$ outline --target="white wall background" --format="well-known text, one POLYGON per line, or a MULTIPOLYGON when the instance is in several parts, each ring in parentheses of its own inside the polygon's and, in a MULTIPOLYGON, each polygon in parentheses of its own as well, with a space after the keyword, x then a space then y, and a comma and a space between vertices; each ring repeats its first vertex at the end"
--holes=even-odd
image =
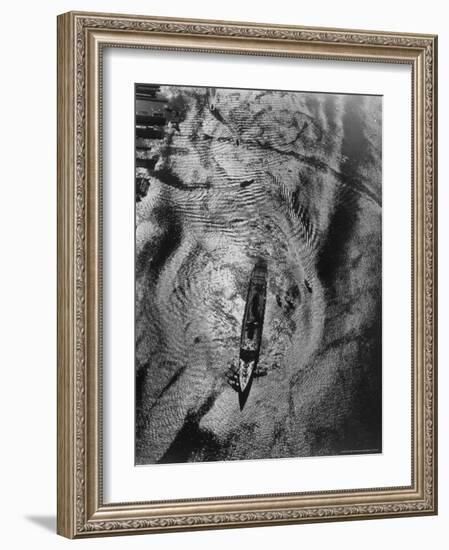
POLYGON ((449 216, 445 215, 448 203, 449 95, 449 19, 444 2, 436 0, 397 2, 378 0, 374 3, 351 0, 303 2, 261 0, 257 1, 165 0, 164 4, 131 0, 71 0, 30 2, 11 0, 2 5, 0 113, 1 160, 0 165, 0 304, 1 364, 0 403, 0 516, 2 520, 1 547, 6 548, 58 549, 74 545, 80 548, 112 547, 173 549, 179 547, 202 550, 211 547, 216 549, 257 547, 262 550, 277 547, 371 549, 404 547, 410 550, 426 547, 433 549, 446 548, 449 534, 449 378, 447 370, 449 347, 448 287, 445 283, 449 278, 449 216), (340 27, 439 33, 440 159, 439 175, 440 233, 440 364, 439 373, 440 395, 440 513, 438 517, 370 521, 101 539, 70 542, 55 535, 56 493, 56 119, 56 14, 71 10, 83 10, 340 27))

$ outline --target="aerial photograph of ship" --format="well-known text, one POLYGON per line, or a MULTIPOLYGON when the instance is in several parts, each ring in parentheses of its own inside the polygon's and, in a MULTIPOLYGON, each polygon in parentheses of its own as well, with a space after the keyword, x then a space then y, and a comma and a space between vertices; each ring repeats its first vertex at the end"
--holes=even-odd
POLYGON ((196 462, 275 459, 382 453, 382 97, 373 95, 277 90, 202 87, 137 82, 135 94, 135 197, 135 462, 138 466, 196 462))

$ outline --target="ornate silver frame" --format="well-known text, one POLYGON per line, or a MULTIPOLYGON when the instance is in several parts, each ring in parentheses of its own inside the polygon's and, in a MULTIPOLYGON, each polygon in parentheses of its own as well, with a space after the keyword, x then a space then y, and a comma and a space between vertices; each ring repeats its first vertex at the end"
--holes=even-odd
POLYGON ((71 538, 103 535, 268 525, 323 521, 437 514, 436 360, 437 342, 437 281, 436 180, 437 36, 428 35, 297 27, 290 26, 70 12, 58 18, 58 533, 71 538), (316 58, 410 64, 412 68, 413 180, 413 247, 412 258, 413 297, 412 482, 411 486, 312 493, 220 498, 186 501, 104 504, 102 498, 101 390, 101 157, 100 128, 101 51, 105 45, 112 46, 316 58))

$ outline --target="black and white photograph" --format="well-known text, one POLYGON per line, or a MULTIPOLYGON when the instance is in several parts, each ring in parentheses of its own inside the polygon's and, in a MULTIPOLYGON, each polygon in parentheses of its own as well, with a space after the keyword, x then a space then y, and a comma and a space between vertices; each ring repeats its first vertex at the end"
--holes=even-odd
POLYGON ((136 83, 135 96, 135 465, 369 454, 382 452, 382 95, 370 95, 253 89, 239 89, 136 83))

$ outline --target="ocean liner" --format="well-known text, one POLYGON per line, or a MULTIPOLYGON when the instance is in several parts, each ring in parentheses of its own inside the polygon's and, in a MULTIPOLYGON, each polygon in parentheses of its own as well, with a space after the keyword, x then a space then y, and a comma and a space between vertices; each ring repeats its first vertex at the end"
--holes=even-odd
POLYGON ((254 374, 258 363, 261 344, 264 318, 265 311, 267 278, 267 263, 263 260, 259 260, 256 264, 252 272, 249 283, 244 315, 243 317, 240 347, 239 363, 237 371, 237 387, 239 398, 240 409, 243 409, 249 394, 254 374))

